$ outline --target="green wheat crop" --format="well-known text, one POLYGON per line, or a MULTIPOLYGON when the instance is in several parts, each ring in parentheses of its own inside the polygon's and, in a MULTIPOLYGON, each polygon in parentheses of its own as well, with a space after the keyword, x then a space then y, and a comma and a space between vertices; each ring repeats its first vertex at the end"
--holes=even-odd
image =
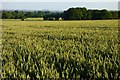
POLYGON ((5 78, 35 78, 33 79, 40 78, 87 78, 104 78, 115 79, 120 78, 120 55, 118 51, 118 21, 116 20, 100 20, 72 21, 23 21, 15 20, 17 21, 11 20, 3 20, 2 25, 3 32, 2 37, 2 77, 5 78))

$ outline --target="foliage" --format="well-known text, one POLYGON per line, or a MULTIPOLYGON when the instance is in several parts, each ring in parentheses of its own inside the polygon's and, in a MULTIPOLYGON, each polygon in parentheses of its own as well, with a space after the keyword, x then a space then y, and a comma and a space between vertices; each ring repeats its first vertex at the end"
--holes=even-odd
POLYGON ((61 12, 44 11, 17 11, 19 10, 11 11, 7 11, 3 10, 2 13, 3 13, 2 15, 2 19, 21 19, 25 17, 26 18, 43 18, 45 20, 59 20, 59 18, 61 18, 65 20, 98 20, 113 19, 118 19, 118 11, 108 11, 104 9, 102 10, 87 10, 87 8, 83 7, 84 8, 77 7, 75 8, 69 8, 68 10, 61 12))

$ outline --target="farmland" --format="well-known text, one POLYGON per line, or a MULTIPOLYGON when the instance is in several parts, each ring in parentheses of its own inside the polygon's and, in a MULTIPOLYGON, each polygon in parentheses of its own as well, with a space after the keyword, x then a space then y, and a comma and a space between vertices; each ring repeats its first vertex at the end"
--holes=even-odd
POLYGON ((30 77, 35 79, 36 78, 108 78, 113 79, 120 78, 120 55, 118 52, 118 20, 97 20, 65 21, 31 21, 9 20, 3 20, 2 23, 2 77, 5 78, 28 78, 30 77))

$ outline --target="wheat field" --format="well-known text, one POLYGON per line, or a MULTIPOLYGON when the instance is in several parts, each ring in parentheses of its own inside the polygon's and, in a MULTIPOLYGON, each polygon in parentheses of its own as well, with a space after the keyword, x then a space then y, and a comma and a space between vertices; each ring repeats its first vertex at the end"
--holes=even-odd
POLYGON ((83 79, 92 78, 104 78, 115 79, 120 78, 120 55, 118 51, 118 20, 92 20, 70 21, 31 21, 9 20, 3 20, 2 23, 2 77, 5 78, 32 78, 36 79, 39 78, 79 78, 83 79))

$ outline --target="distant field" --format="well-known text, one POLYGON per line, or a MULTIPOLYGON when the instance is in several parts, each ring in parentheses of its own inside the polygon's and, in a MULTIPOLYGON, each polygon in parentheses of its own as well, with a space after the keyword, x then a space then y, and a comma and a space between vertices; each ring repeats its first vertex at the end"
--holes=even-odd
POLYGON ((27 18, 24 20, 28 20, 29 22, 29 20, 33 21, 37 21, 38 20, 39 21, 44 19, 42 18, 27 18))
POLYGON ((110 78, 115 79, 120 78, 120 55, 118 52, 118 20, 97 20, 69 21, 30 21, 8 20, 3 20, 2 25, 3 32, 2 37, 2 46, 3 44, 2 53, 2 74, 3 78, 11 77, 22 78, 29 78, 27 77, 36 78, 110 78))
MULTIPOLYGON (((26 18, 23 20, 28 21, 42 21, 44 19, 42 18, 26 18)), ((21 21, 21 19, 3 19, 3 21, 17 21, 15 20, 20 21, 21 21)))

